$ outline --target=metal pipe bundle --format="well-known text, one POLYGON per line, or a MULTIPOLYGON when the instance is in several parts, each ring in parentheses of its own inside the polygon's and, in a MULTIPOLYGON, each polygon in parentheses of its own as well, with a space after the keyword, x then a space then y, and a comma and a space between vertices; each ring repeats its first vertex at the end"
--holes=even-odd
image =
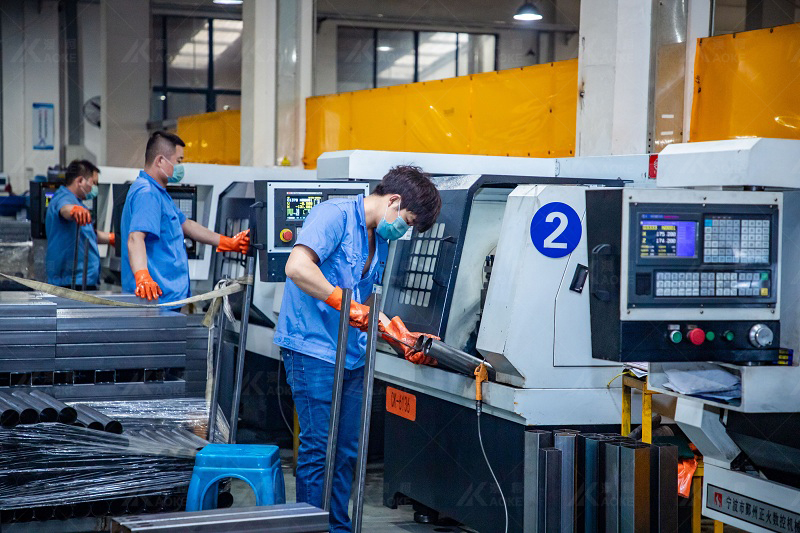
POLYGON ((92 408, 81 404, 76 404, 74 407, 78 414, 78 421, 84 423, 89 428, 116 434, 121 434, 123 431, 123 425, 118 421, 114 420, 92 408))
POLYGON ((4 393, 0 392, 0 401, 2 401, 2 410, 5 411, 12 409, 18 413, 18 419, 20 424, 36 424, 39 420, 39 413, 34 408, 25 405, 16 398, 4 393))
POLYGON ((57 421, 58 417, 58 411, 50 405, 27 393, 22 391, 14 391, 10 394, 27 407, 35 409, 38 413, 39 421, 47 423, 57 421))
POLYGON ((72 407, 40 391, 34 389, 27 393, 31 396, 57 410, 58 412, 58 417, 57 421, 66 424, 73 424, 77 419, 77 411, 72 407))
POLYGON ((19 422, 20 415, 15 406, 6 402, 0 397, 0 426, 7 428, 15 427, 19 422))

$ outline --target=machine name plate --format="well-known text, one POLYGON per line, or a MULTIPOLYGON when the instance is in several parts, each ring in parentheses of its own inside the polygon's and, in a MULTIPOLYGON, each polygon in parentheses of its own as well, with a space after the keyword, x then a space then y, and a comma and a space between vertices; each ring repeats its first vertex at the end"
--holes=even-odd
POLYGON ((709 484, 707 485, 706 504, 707 508, 758 526, 770 531, 779 532, 800 532, 800 514, 709 484))
POLYGON ((386 394, 386 411, 411 421, 416 421, 416 397, 412 394, 391 387, 387 387, 386 394))

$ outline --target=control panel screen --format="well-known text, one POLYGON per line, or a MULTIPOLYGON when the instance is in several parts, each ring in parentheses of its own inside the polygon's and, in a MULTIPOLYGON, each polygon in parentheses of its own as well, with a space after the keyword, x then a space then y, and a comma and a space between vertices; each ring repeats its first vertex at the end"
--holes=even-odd
POLYGON ((312 208, 323 201, 323 196, 321 195, 302 193, 286 193, 286 221, 304 221, 312 208))
POLYGON ((678 215, 662 214, 642 214, 640 220, 640 258, 695 258, 697 254, 697 221, 683 220, 678 215))
POLYGON ((770 217, 742 217, 718 215, 708 215, 703 218, 704 230, 704 240, 703 259, 704 263, 751 264, 770 264, 770 217))

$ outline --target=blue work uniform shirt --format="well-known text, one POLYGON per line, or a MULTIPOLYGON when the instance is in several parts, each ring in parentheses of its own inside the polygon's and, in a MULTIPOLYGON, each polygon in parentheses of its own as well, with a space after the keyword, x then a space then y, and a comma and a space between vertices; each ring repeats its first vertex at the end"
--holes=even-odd
MULTIPOLYGON (((51 198, 46 214, 45 224, 47 237, 46 262, 47 281, 51 284, 61 286, 70 286, 72 281, 76 234, 76 223, 72 220, 64 219, 60 214, 60 209, 66 205, 77 205, 86 208, 82 201, 65 186, 61 186, 51 198)), ((91 223, 81 227, 75 280, 78 289, 83 282, 84 254, 85 248, 88 244, 87 286, 95 286, 99 283, 100 265, 100 260, 97 242, 97 235, 91 223)))
MULTIPOLYGON (((376 250, 366 275, 362 276, 369 254, 369 243, 365 217, 363 194, 354 199, 333 199, 319 204, 311 210, 303 225, 296 242, 313 250, 319 258, 319 267, 326 279, 334 286, 353 289, 353 300, 363 303, 371 296, 373 284, 381 284, 388 251, 388 242, 375 233, 376 250)), ((334 364, 338 336, 339 312, 325 303, 305 293, 291 280, 287 279, 274 341, 279 346, 329 362, 334 364)), ((346 362, 346 369, 353 369, 363 365, 366 346, 366 334, 351 326, 349 333, 346 362)))
POLYGON ((141 170, 139 175, 130 188, 126 198, 121 220, 121 247, 122 251, 121 266, 123 292, 135 293, 136 283, 129 261, 127 243, 130 232, 144 232, 147 257, 147 268, 153 280, 158 284, 162 291, 159 302, 170 302, 189 297, 190 293, 189 267, 182 226, 186 219, 164 187, 145 172, 141 170))

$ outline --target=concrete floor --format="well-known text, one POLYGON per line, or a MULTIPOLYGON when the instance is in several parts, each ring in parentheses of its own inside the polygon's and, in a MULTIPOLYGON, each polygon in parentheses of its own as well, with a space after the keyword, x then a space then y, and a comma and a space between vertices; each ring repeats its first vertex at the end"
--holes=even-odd
MULTIPOLYGON (((400 506, 396 509, 391 509, 383 505, 383 471, 380 465, 369 465, 366 482, 366 495, 363 520, 363 530, 372 533, 391 533, 426 532, 451 533, 472 531, 466 528, 419 524, 413 521, 413 510, 410 505, 400 506)), ((231 483, 231 492, 234 497, 233 507, 243 507, 255 505, 255 498, 252 490, 245 482, 233 479, 231 483)), ((281 450, 287 503, 295 502, 295 478, 292 471, 291 452, 286 450, 281 450)), ((351 518, 352 516, 352 500, 351 502, 351 518)))

